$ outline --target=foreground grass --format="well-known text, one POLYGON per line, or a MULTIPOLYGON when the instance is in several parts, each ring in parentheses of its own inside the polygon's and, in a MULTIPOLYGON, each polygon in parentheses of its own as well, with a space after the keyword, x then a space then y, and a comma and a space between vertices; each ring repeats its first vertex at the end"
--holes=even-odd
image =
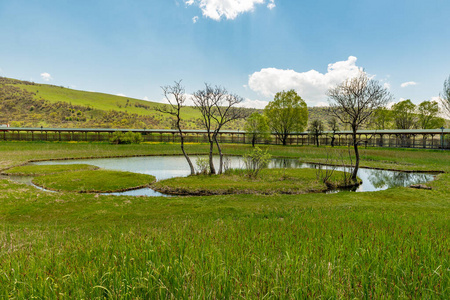
POLYGON ((41 187, 51 190, 57 191, 78 192, 97 193, 116 192, 139 188, 148 186, 155 181, 155 176, 150 175, 108 170, 89 170, 87 171, 78 171, 61 174, 57 174, 37 177, 33 179, 33 183, 41 187))
POLYGON ((93 170, 99 169, 98 167, 90 165, 84 164, 73 164, 69 165, 31 165, 15 167, 8 169, 1 174, 8 175, 34 176, 37 176, 53 174, 72 171, 93 170))
POLYGON ((343 172, 333 172, 328 185, 317 179, 317 171, 314 169, 265 169, 260 172, 258 178, 248 177, 245 170, 228 170, 225 174, 219 175, 203 175, 172 178, 156 182, 153 186, 154 189, 160 192, 177 195, 212 195, 235 194, 299 194, 323 192, 328 190, 330 186, 337 187, 344 187, 343 180, 344 176, 343 172))
MULTIPOLYGON (((120 298, 133 299, 166 298, 433 298, 449 299, 450 294, 449 261, 450 237, 450 174, 442 174, 429 184, 433 190, 414 190, 407 188, 395 188, 379 192, 293 195, 235 195, 200 197, 178 197, 162 198, 113 196, 67 193, 48 193, 26 186, 0 179, 0 298, 120 298)), ((54 157, 87 156, 89 150, 96 150, 91 155, 120 155, 169 153, 178 149, 178 145, 142 145, 133 148, 96 144, 79 145, 53 144, 10 143, 0 145, 0 161, 23 162, 33 156, 28 153, 33 149, 38 158, 54 157)), ((421 151, 396 151, 368 149, 364 151, 363 164, 381 163, 401 168, 449 171, 448 153, 421 151)), ((270 147, 271 154, 317 161, 325 160, 326 152, 320 148, 270 147)), ((227 153, 245 152, 246 148, 226 146, 227 153)), ((204 146, 189 145, 191 151, 201 152, 204 146)))

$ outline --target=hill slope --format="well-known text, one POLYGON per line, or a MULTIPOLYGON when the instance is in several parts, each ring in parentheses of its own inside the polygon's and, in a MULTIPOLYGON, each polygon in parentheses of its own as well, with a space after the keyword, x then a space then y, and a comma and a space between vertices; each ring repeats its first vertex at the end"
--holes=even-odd
MULTIPOLYGON (((68 127, 91 128, 95 127, 112 128, 139 128, 158 129, 173 128, 173 118, 166 114, 162 114, 154 108, 164 106, 164 104, 102 93, 76 90, 59 86, 29 82, 0 77, 0 123, 7 123, 15 127, 68 127)), ((200 119, 202 115, 193 107, 186 107, 183 111, 184 129, 201 129, 200 119)), ((308 108, 310 122, 315 119, 322 120, 326 124, 331 117, 326 113, 326 108, 322 107, 308 108)), ((226 129, 243 130, 245 120, 240 120, 227 125, 226 129)))
MULTIPOLYGON (((0 77, 0 123, 8 123, 12 126, 25 127, 76 127, 85 128, 94 127, 117 128, 172 128, 174 120, 171 116, 159 112, 154 109, 165 105, 165 104, 101 93, 81 91, 52 85, 41 84, 0 77)), ((200 113, 193 107, 186 107, 183 112, 184 127, 188 129, 200 129, 200 113)), ((228 126, 238 129, 243 127, 244 120, 240 120, 228 126)))

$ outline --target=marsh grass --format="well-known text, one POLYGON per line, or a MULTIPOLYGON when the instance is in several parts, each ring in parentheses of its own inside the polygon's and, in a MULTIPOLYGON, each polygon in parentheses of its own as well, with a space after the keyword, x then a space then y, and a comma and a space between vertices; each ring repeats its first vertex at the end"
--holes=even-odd
MULTIPOLYGON (((18 189, 16 184, 0 181, 5 190, 17 190, 8 194, 1 194, 19 205, 9 209, 2 208, 4 218, 0 236, 1 253, 0 260, 0 296, 7 298, 134 298, 298 298, 446 298, 449 293, 448 258, 449 240, 448 215, 441 212, 449 206, 435 201, 424 203, 410 199, 411 193, 407 188, 395 189, 402 200, 389 199, 392 195, 387 192, 373 193, 387 199, 382 205, 371 195, 363 195, 360 204, 352 198, 357 194, 347 193, 336 195, 259 196, 251 195, 162 199, 95 196, 70 194, 37 196, 31 188, 18 189)), ((433 192, 432 198, 440 195, 433 192)))
POLYGON ((239 169, 230 169, 226 173, 219 175, 200 175, 184 177, 172 178, 156 182, 153 186, 155 190, 169 194, 188 195, 211 195, 234 194, 264 194, 268 195, 277 193, 284 194, 298 194, 323 192, 333 187, 345 187, 344 177, 343 172, 336 171, 329 179, 327 184, 317 179, 316 169, 264 169, 260 171, 258 177, 249 176, 247 170, 239 169))
MULTIPOLYGON (((23 299, 96 299, 101 298, 124 299, 252 298, 285 299, 323 298, 338 299, 450 299, 449 253, 450 245, 450 174, 439 174, 434 182, 427 183, 433 190, 415 190, 408 188, 395 188, 377 192, 359 193, 284 195, 226 195, 203 197, 136 197, 67 193, 49 193, 5 180, 0 180, 0 298, 23 299)), ((178 153, 180 145, 134 145, 119 147, 103 144, 0 143, 0 164, 12 166, 34 159, 178 153)), ((434 151, 412 151, 368 149, 363 152, 363 165, 395 168, 450 171, 450 154, 434 151)), ((275 156, 295 157, 307 161, 319 161, 326 158, 325 150, 309 147, 270 147, 268 151, 275 156)), ((248 147, 226 145, 227 154, 244 154, 248 147)), ((191 153, 204 153, 205 145, 189 145, 191 153)))
POLYGON ((57 174, 42 176, 34 178, 32 182, 38 186, 51 190, 58 191, 93 193, 101 193, 122 191, 144 187, 149 185, 155 181, 155 176, 150 175, 127 172, 107 170, 89 170, 87 171, 81 171, 67 172, 63 174, 57 174))
POLYGON ((3 172, 2 174, 8 175, 39 176, 59 173, 73 171, 92 170, 96 170, 99 168, 93 165, 83 164, 72 164, 70 165, 30 165, 15 167, 9 169, 3 172))

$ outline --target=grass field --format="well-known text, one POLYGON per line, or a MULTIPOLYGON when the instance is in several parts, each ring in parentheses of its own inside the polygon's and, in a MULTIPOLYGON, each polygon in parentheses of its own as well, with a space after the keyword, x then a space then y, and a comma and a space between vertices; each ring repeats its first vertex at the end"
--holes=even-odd
MULTIPOLYGON (((202 197, 140 197, 44 192, 28 186, 0 179, 0 298, 79 298, 147 299, 152 298, 368 298, 403 298, 448 299, 450 295, 449 261, 450 237, 450 153, 437 151, 362 149, 362 165, 405 170, 430 170, 447 172, 428 184, 433 190, 415 190, 408 188, 394 188, 379 192, 357 193, 285 195, 226 195, 202 197)), ((0 169, 22 164, 33 159, 179 154, 179 145, 168 144, 116 145, 78 143, 25 143, 0 143, 0 169)), ((324 162, 330 149, 309 147, 291 147, 269 146, 268 151, 274 156, 297 157, 304 161, 324 162)), ((251 149, 243 145, 224 145, 224 153, 239 155, 251 149)), ((208 145, 186 145, 189 153, 205 153, 208 145)))

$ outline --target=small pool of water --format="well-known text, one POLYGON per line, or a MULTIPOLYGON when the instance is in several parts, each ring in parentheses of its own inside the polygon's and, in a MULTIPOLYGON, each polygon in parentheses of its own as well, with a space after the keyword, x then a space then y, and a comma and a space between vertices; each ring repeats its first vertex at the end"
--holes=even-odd
MULTIPOLYGON (((104 169, 126 171, 151 175, 155 176, 157 180, 161 180, 174 177, 189 176, 189 166, 183 156, 149 156, 146 157, 88 159, 57 161, 47 161, 31 163, 37 165, 60 164, 88 164, 97 166, 104 169)), ((415 172, 411 173, 394 171, 360 168, 358 172, 358 176, 364 182, 354 191, 359 192, 379 191, 394 187, 405 186, 431 181, 435 178, 433 174, 415 172)), ((269 165, 269 168, 331 168, 314 164, 303 163, 296 159, 285 159, 273 158, 269 165)), ((168 196, 147 188, 117 193, 111 193, 115 195, 152 196, 168 196)), ((244 164, 241 157, 234 157, 226 157, 226 165, 231 168, 242 168, 244 164)), ((335 170, 342 171, 350 171, 338 166, 335 170)), ((190 157, 195 165, 196 156, 190 157)), ((218 156, 215 159, 215 165, 218 166, 218 156)))

